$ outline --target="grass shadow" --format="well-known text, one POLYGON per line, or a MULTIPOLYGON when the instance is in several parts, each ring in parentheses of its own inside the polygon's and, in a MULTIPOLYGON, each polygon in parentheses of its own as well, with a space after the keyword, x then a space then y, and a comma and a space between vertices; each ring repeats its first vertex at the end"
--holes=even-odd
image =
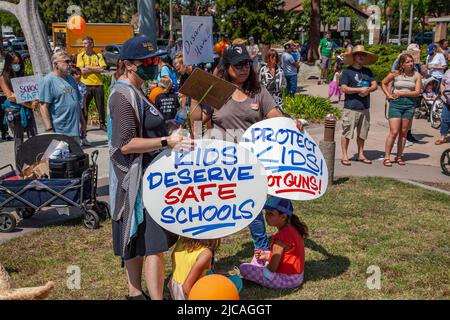
POLYGON ((340 177, 334 180, 333 181, 333 185, 341 185, 346 183, 350 180, 349 179, 348 177, 340 177))
POLYGON ((317 243, 310 239, 305 239, 305 247, 306 247, 321 254, 327 258, 324 260, 316 260, 312 261, 308 260, 305 261, 305 278, 304 282, 311 281, 317 281, 335 278, 339 276, 347 271, 350 265, 350 261, 347 257, 341 256, 336 256, 331 254, 321 245, 317 243))

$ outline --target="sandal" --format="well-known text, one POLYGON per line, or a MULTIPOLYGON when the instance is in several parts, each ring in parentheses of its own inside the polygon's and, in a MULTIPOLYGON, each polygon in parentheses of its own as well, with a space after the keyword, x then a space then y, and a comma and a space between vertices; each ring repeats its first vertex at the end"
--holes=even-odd
POLYGON ((404 165, 406 164, 404 160, 400 157, 397 157, 396 160, 395 160, 398 165, 404 165))
POLYGON ((441 145, 445 143, 447 141, 443 140, 442 140, 438 139, 440 140, 435 141, 435 145, 441 145))
POLYGON ((384 159, 383 161, 383 165, 387 167, 392 167, 392 161, 389 159, 384 159))
POLYGON ((348 160, 341 160, 341 164, 345 166, 351 166, 351 162, 348 160))
POLYGON ((365 164, 372 164, 372 161, 366 158, 362 159, 357 159, 357 161, 359 161, 365 164))

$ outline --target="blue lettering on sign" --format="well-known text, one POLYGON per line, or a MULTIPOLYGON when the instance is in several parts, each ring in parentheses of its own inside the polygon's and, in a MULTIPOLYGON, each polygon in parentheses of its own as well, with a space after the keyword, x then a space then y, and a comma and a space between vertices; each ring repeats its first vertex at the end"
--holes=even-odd
POLYGON ((184 152, 177 150, 174 153, 175 170, 176 169, 181 166, 191 166, 195 165, 199 166, 202 165, 206 167, 215 165, 219 162, 224 165, 234 165, 238 163, 237 152, 236 146, 229 146, 222 149, 223 150, 218 150, 215 148, 197 148, 190 152, 184 152), (223 158, 220 160, 221 156, 223 158))
POLYGON ((231 182, 236 180, 239 181, 250 180, 254 179, 254 175, 252 174, 253 166, 248 165, 246 166, 242 166, 229 168, 215 167, 204 169, 200 169, 190 170, 189 168, 185 168, 177 172, 167 172, 163 173, 159 172, 150 172, 146 179, 149 183, 148 187, 150 191, 159 187, 170 188, 179 185, 188 185, 194 183, 212 182, 225 180, 231 182))
POLYGON ((297 130, 287 129, 282 128, 277 130, 270 128, 252 128, 250 134, 251 139, 244 139, 244 142, 249 142, 253 143, 260 142, 264 142, 264 149, 258 151, 256 155, 260 161, 264 164, 266 170, 276 173, 290 171, 297 171, 306 172, 316 176, 323 175, 323 159, 319 165, 316 153, 317 144, 311 140, 302 133, 297 130), (281 150, 280 159, 274 158, 274 155, 269 152, 273 150, 275 144, 281 146, 281 150))
POLYGON ((219 207, 212 205, 204 207, 200 205, 196 205, 195 207, 182 207, 175 210, 173 206, 167 206, 162 211, 160 221, 165 224, 178 224, 182 225, 188 223, 196 223, 201 222, 208 223, 201 226, 193 227, 182 230, 183 233, 188 233, 193 232, 192 236, 220 228, 231 227, 237 224, 233 221, 243 220, 251 220, 257 213, 252 213, 256 205, 254 199, 247 199, 239 205, 233 204, 226 204, 219 207), (211 224, 215 221, 231 221, 227 223, 211 224))

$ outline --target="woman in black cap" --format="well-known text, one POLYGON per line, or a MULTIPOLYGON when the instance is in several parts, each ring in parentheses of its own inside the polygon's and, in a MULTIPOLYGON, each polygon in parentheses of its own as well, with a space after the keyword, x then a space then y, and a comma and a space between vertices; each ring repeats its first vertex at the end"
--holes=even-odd
MULTIPOLYGON (((219 68, 218 76, 236 85, 238 88, 232 95, 228 102, 218 110, 206 107, 202 108, 203 113, 198 110, 193 110, 191 120, 202 118, 203 123, 209 124, 215 129, 213 134, 220 133, 223 140, 231 141, 238 143, 243 133, 253 124, 268 118, 281 117, 285 116, 276 105, 275 101, 266 88, 260 84, 258 77, 252 66, 252 61, 244 45, 231 45, 225 49, 223 57, 223 63, 219 68), (232 136, 230 132, 235 132, 232 136)), ((259 214, 257 218, 249 226, 254 243, 255 249, 269 250, 269 242, 267 237, 263 215, 259 214)), ((297 120, 297 127, 302 131, 302 124, 297 120)))
POLYGON ((109 146, 111 163, 110 178, 110 194, 113 224, 113 241, 114 253, 122 258, 126 268, 129 293, 126 299, 135 300, 149 299, 142 291, 141 284, 141 278, 143 266, 147 285, 151 299, 163 299, 164 271, 164 259, 163 254, 177 241, 177 236, 166 231, 157 224, 143 208, 141 187, 143 174, 150 163, 163 148, 192 143, 188 138, 184 138, 176 133, 168 136, 163 115, 151 103, 141 89, 142 84, 147 80, 155 79, 158 71, 158 58, 149 39, 144 37, 136 37, 127 41, 123 46, 120 58, 124 64, 124 73, 117 81, 108 100, 108 105, 110 117, 109 146))

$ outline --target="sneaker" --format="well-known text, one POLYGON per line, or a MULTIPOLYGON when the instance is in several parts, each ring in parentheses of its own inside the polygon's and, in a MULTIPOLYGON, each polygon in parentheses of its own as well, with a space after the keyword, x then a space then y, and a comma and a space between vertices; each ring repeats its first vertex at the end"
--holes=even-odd
POLYGON ((86 146, 88 147, 93 145, 86 139, 88 138, 82 138, 81 140, 81 144, 82 146, 86 146))
POLYGON ((405 148, 409 147, 413 145, 413 142, 412 142, 408 140, 407 140, 405 144, 405 148))

